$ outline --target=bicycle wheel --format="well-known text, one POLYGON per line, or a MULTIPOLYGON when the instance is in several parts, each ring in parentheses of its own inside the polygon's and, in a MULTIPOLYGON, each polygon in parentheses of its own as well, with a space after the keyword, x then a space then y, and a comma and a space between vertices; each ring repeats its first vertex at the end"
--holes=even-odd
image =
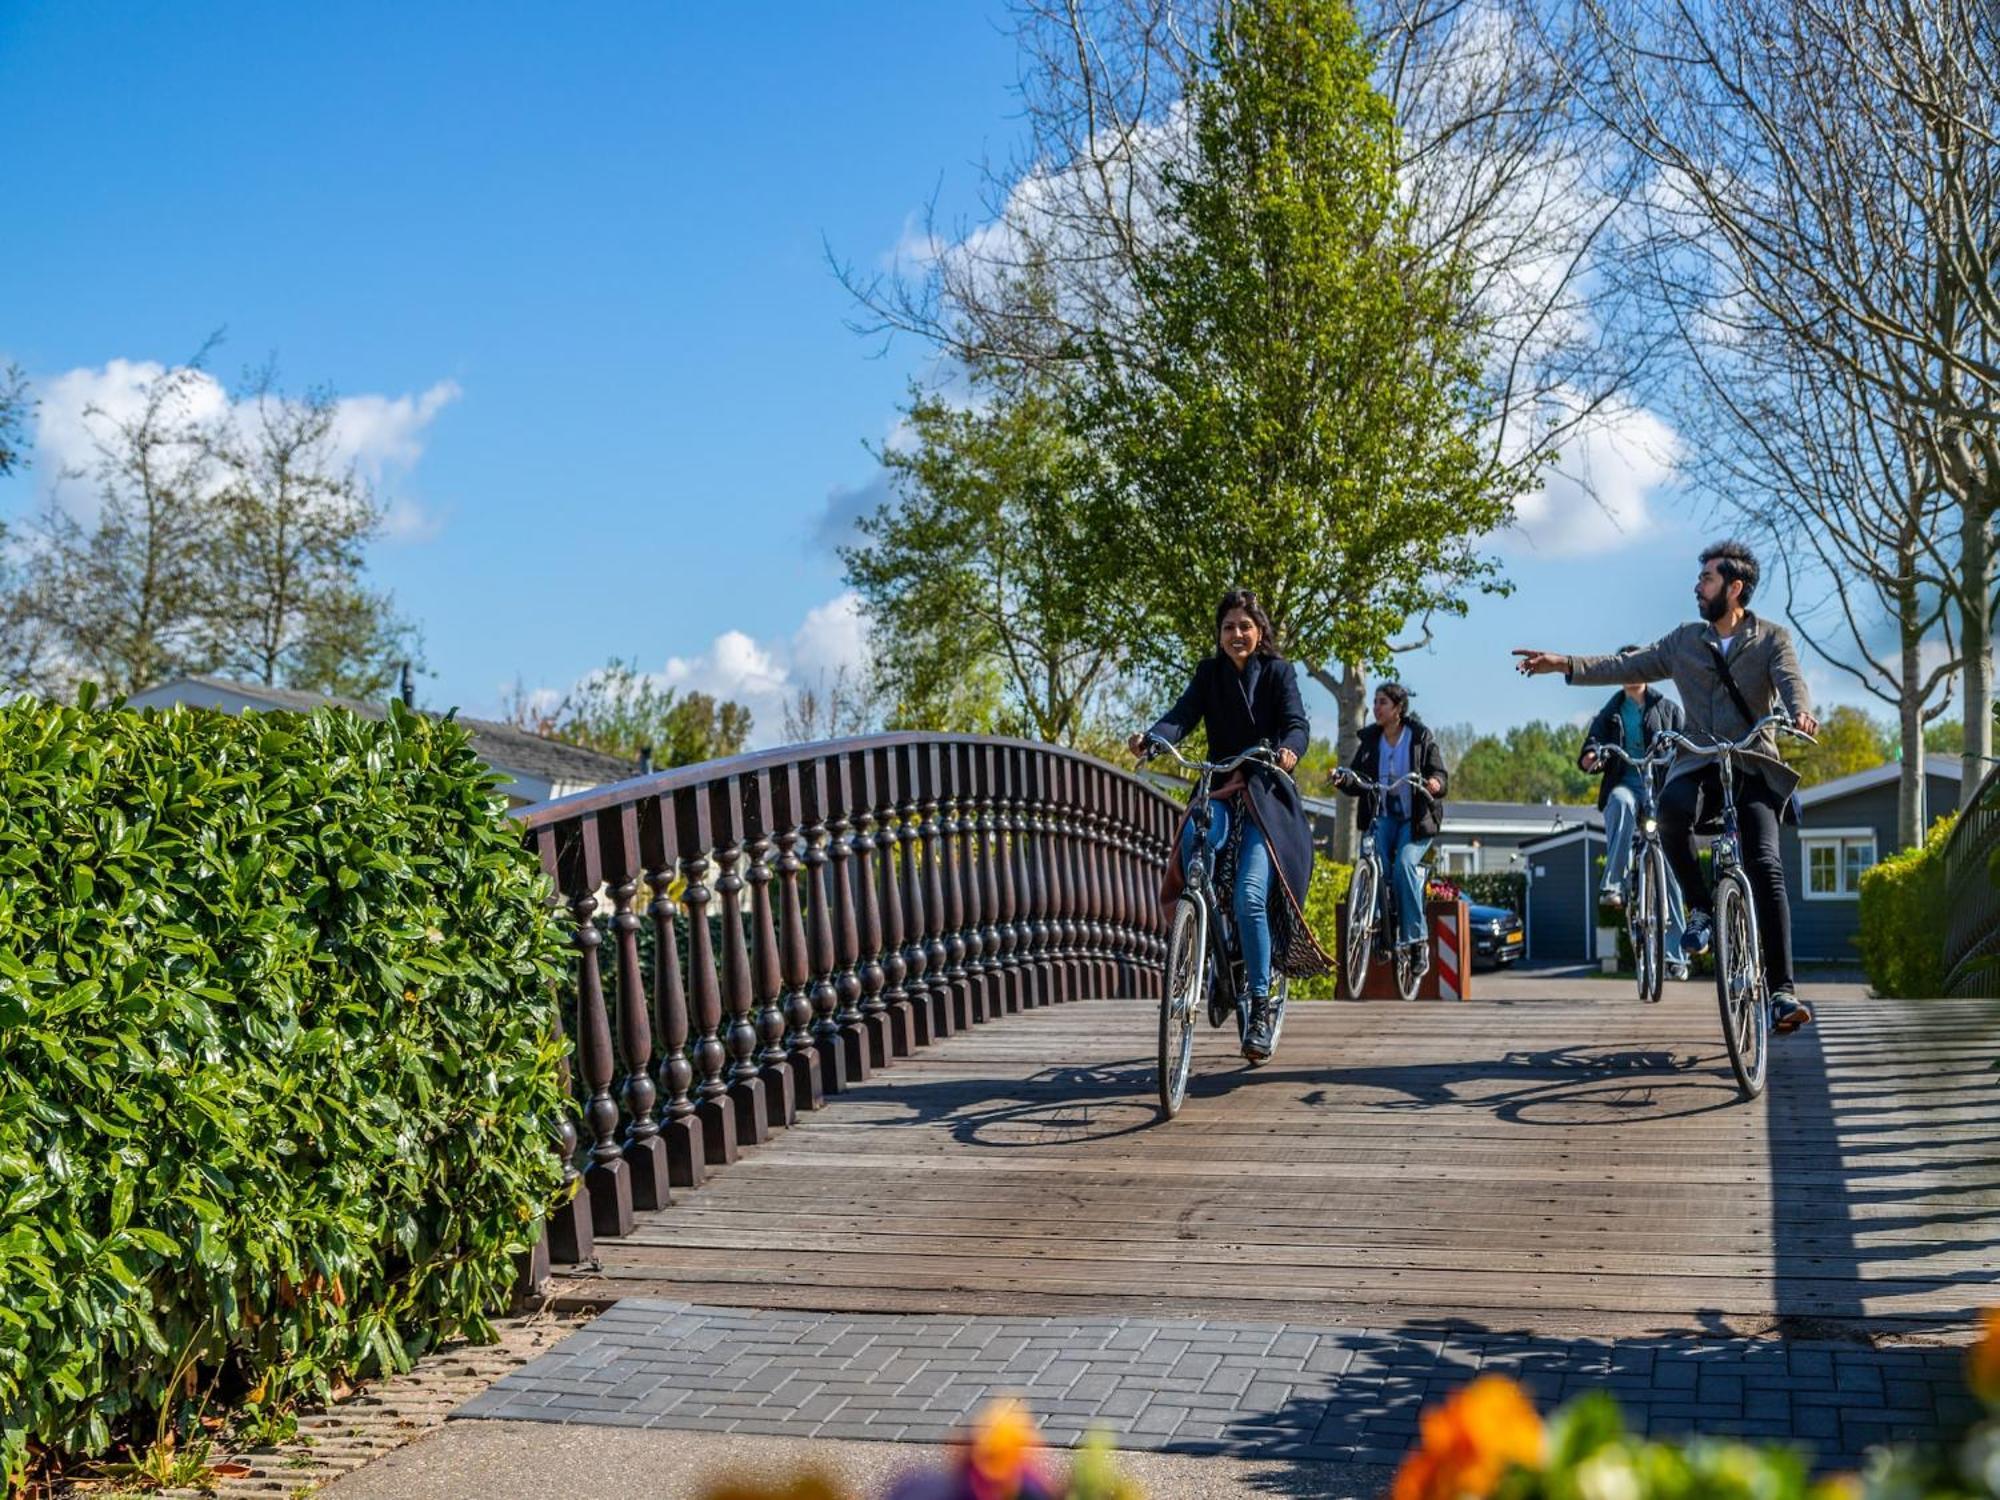
POLYGON ((1761 956, 1758 951, 1747 885, 1738 872, 1732 871, 1716 882, 1713 943, 1719 1006, 1729 1060, 1744 1098, 1755 1098, 1765 1085, 1770 1012, 1764 998, 1761 956))
POLYGON ((1394 964, 1398 991, 1402 999, 1411 1000, 1416 999, 1421 982, 1421 976, 1417 969, 1416 960, 1420 949, 1419 944, 1399 942, 1396 948, 1394 964))
POLYGON ((1372 859, 1362 858, 1354 866, 1347 901, 1347 925, 1345 946, 1341 956, 1343 986, 1350 999, 1360 999, 1366 983, 1373 942, 1378 892, 1378 870, 1372 859))
POLYGON ((1185 897, 1177 902, 1163 975, 1159 1028, 1157 1078, 1160 1107, 1169 1119, 1178 1114, 1184 1100, 1191 1069, 1195 1008, 1205 995, 1209 956, 1206 949, 1205 915, 1197 901, 1185 897))
POLYGON ((1656 1003, 1661 999, 1664 979, 1666 910, 1664 854, 1657 845, 1643 846, 1633 866, 1633 887, 1628 896, 1628 928, 1633 950, 1639 997, 1643 1002, 1656 1003))

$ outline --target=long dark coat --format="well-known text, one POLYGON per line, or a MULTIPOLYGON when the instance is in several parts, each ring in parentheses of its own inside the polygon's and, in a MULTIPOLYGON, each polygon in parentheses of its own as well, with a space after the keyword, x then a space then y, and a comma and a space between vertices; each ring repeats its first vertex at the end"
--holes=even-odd
MULTIPOLYGON (((1294 665, 1279 656, 1256 656, 1241 673, 1225 657, 1213 656, 1200 660, 1186 689, 1149 732, 1176 744, 1199 724, 1206 727, 1209 760, 1222 761, 1260 743, 1303 756, 1311 736, 1294 665)), ((1264 766, 1246 766, 1245 800, 1268 845, 1285 900, 1272 906, 1275 971, 1294 977, 1323 972, 1327 963, 1303 917, 1303 902, 1309 886, 1314 854, 1310 824, 1299 791, 1291 778, 1264 766)))

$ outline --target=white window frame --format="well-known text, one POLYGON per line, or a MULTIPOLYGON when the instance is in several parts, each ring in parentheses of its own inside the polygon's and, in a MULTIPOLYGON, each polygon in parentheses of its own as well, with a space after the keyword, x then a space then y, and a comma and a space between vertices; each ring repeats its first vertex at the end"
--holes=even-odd
POLYGON ((1474 844, 1441 844, 1436 847, 1436 868, 1440 874, 1448 876, 1454 874, 1480 874, 1480 848, 1474 844), (1455 857, 1467 861, 1464 869, 1454 869, 1451 862, 1455 857))
POLYGON ((1799 833, 1801 892, 1804 900, 1822 902, 1857 901, 1859 896, 1858 879, 1852 887, 1847 884, 1847 850, 1849 845, 1866 844, 1869 856, 1864 871, 1880 861, 1879 841, 1876 830, 1869 827, 1817 828, 1799 833), (1812 884, 1812 850, 1822 847, 1832 848, 1834 854, 1837 889, 1833 891, 1814 891, 1812 884))

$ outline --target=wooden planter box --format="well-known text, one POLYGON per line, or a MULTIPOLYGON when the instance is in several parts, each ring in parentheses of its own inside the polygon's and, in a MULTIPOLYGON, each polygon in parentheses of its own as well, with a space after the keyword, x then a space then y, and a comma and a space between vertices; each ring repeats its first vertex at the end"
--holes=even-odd
MULTIPOLYGON (((1472 950, 1468 904, 1463 898, 1446 901, 1434 900, 1426 904, 1426 925, 1431 947, 1429 969, 1421 981, 1417 999, 1470 999, 1472 950), (1447 948, 1455 957, 1447 959, 1447 948)), ((1372 963, 1361 999, 1398 999, 1393 967, 1386 962, 1372 963)), ((1343 903, 1337 917, 1338 953, 1345 955, 1347 914, 1343 903)), ((1341 976, 1341 994, 1347 994, 1346 975, 1341 976)))

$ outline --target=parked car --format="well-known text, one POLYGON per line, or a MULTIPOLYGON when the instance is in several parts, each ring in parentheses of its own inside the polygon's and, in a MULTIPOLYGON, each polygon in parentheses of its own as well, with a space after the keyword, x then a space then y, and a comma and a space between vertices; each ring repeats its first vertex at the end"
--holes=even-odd
POLYGON ((1472 936, 1474 966, 1502 968, 1519 960, 1525 951, 1525 930, 1521 916, 1511 908, 1474 904, 1468 908, 1468 920, 1472 936))

